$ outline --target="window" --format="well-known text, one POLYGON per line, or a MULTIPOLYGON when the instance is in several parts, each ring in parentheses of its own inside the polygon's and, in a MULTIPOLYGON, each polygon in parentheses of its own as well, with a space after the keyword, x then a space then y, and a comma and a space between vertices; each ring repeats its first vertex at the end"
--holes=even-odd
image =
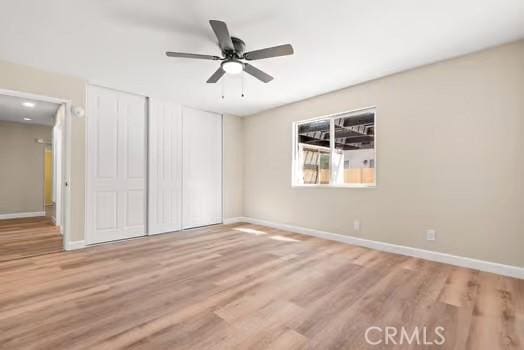
POLYGON ((295 186, 310 186, 367 187, 376 185, 375 108, 368 109, 334 115, 313 120, 294 123, 293 179, 291 183, 295 186))

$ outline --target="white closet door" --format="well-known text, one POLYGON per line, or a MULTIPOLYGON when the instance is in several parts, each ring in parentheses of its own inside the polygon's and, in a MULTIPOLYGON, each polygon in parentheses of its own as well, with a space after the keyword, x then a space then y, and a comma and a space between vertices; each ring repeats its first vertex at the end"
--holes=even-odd
POLYGON ((86 240, 90 244, 141 236, 145 234, 145 220, 146 198, 145 188, 146 152, 146 98, 139 96, 93 86, 89 86, 87 99, 88 115, 87 113, 88 133, 87 151, 88 157, 86 240))
POLYGON ((187 108, 183 108, 183 228, 189 228, 222 223, 222 116, 217 114, 187 108))
POLYGON ((154 99, 150 99, 149 120, 149 199, 148 214, 149 234, 155 234, 180 230, 182 227, 181 223, 182 197, 182 121, 181 106, 175 104, 154 99))

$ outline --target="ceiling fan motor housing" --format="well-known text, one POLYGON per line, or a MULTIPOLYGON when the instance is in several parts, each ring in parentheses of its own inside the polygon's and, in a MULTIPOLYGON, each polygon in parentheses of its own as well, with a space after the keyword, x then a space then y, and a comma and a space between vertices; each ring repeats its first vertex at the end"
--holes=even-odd
POLYGON ((240 58, 242 57, 245 51, 246 46, 244 41, 236 37, 231 37, 231 39, 233 43, 234 48, 234 52, 226 50, 221 51, 223 52, 224 57, 229 58, 234 58, 232 57, 240 58))

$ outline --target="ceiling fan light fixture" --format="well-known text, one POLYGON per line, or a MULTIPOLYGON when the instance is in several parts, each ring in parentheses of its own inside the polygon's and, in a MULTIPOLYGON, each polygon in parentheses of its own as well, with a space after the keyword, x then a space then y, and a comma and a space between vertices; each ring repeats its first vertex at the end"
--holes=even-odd
POLYGON ((224 61, 222 64, 222 68, 226 73, 231 74, 237 74, 243 71, 243 65, 241 62, 234 60, 227 60, 229 61, 224 61))
POLYGON ((218 61, 222 61, 220 66, 209 78, 205 83, 216 83, 226 74, 239 74, 244 72, 252 76, 262 82, 267 83, 273 80, 272 76, 242 60, 249 61, 291 55, 295 53, 291 44, 286 44, 245 52, 246 45, 244 41, 237 37, 232 37, 225 22, 217 20, 210 20, 209 23, 218 41, 218 45, 222 53, 222 57, 212 55, 167 51, 165 53, 168 57, 196 59, 218 61))

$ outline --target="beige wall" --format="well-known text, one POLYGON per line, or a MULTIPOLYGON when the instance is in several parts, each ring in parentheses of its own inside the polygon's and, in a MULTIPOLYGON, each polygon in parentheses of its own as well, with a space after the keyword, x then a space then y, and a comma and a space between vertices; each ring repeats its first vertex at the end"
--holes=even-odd
POLYGON ((51 127, 0 121, 0 214, 39 212, 44 211, 44 144, 35 143, 35 139, 41 138, 47 140, 51 140, 53 131, 51 127))
MULTIPOLYGON (((0 61, 0 89, 6 89, 71 100, 74 105, 81 106, 85 106, 85 83, 83 80, 63 75, 43 71, 26 66, 0 61)), ((71 199, 72 203, 71 210, 71 237, 74 241, 83 239, 84 235, 84 197, 85 192, 84 177, 84 119, 73 118, 72 125, 72 150, 71 199)))
POLYGON ((524 266, 524 47, 524 41, 515 43, 391 76, 244 118, 244 215, 250 217, 458 255, 520 266, 524 266), (291 188, 291 126, 294 121, 370 106, 377 106, 377 187, 373 189, 291 188), (425 229, 437 229, 437 241, 425 241, 425 229), (361 232, 353 232, 354 219, 361 220, 361 232))
POLYGON ((223 122, 223 192, 223 199, 224 203, 223 214, 224 219, 234 218, 243 216, 243 149, 242 145, 243 137, 243 119, 238 117, 224 115, 223 122))

